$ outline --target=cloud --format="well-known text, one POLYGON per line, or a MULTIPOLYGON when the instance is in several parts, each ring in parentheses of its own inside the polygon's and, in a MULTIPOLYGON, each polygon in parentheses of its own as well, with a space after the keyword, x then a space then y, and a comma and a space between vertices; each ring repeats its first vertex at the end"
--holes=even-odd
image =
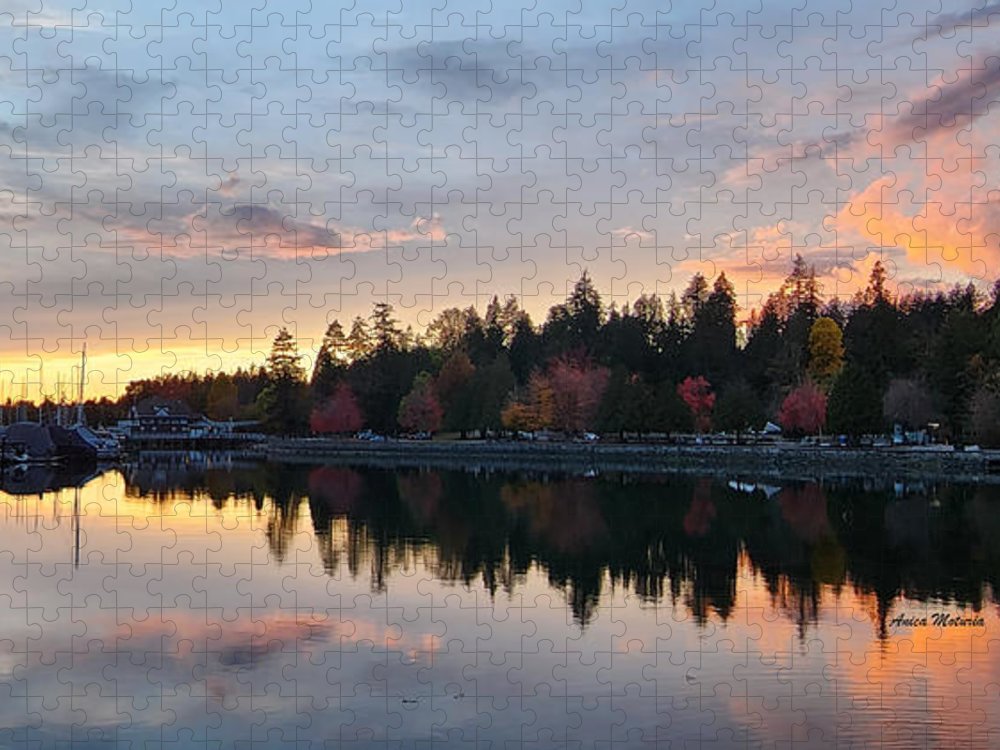
MULTIPOLYGON (((279 210, 266 205, 252 204, 237 204, 227 216, 235 219, 237 233, 245 238, 250 235, 279 237, 283 244, 293 247, 311 247, 334 248, 340 246, 338 235, 327 230, 325 226, 306 221, 297 220, 279 210)), ((224 232, 229 228, 225 220, 227 214, 220 214, 218 226, 224 232)))
POLYGON ((237 204, 227 208, 213 203, 180 205, 163 203, 153 205, 156 215, 134 215, 126 213, 119 218, 109 217, 104 221, 105 229, 118 233, 119 239, 151 252, 162 252, 177 257, 187 257, 252 248, 254 255, 292 259, 316 250, 328 251, 341 248, 341 234, 328 229, 324 221, 297 219, 278 207, 264 204, 237 204))
POLYGON ((940 14, 928 22, 928 30, 934 29, 938 34, 947 34, 961 26, 980 27, 988 27, 991 22, 991 15, 1000 14, 1000 3, 993 3, 980 8, 973 8, 966 11, 940 14))
POLYGON ((899 142, 923 140, 941 131, 952 131, 958 127, 967 127, 972 121, 988 114, 992 105, 1000 101, 1000 58, 992 56, 976 62, 971 68, 958 70, 954 82, 941 81, 933 87, 932 93, 914 103, 908 113, 900 117, 892 127, 899 142))
POLYGON ((835 218, 839 229, 855 232, 882 247, 901 247, 912 264, 924 267, 936 265, 943 269, 957 269, 972 277, 985 278, 990 267, 994 267, 1000 258, 1000 236, 996 233, 1000 214, 1000 195, 992 193, 981 203, 970 203, 965 180, 943 181, 941 190, 931 193, 929 201, 915 195, 898 178, 889 176, 877 179, 853 197, 835 218))
POLYGON ((992 189, 1000 175, 987 153, 1000 135, 1000 124, 990 116, 1000 98, 1000 57, 979 57, 969 67, 941 77, 899 115, 871 115, 865 137, 854 139, 848 150, 856 165, 879 157, 881 175, 865 181, 831 222, 846 237, 854 237, 875 247, 902 249, 909 265, 941 277, 959 274, 984 279, 1000 260, 1000 237, 997 233, 1000 217, 1000 193, 992 189))
POLYGON ((251 250, 254 256, 291 260, 332 251, 360 252, 444 242, 447 234, 443 218, 437 212, 428 217, 417 216, 407 226, 375 231, 359 227, 336 225, 317 217, 295 218, 290 210, 277 205, 241 203, 225 208, 217 204, 163 204, 153 206, 158 215, 147 218, 126 213, 120 220, 109 216, 104 222, 105 229, 116 232, 120 240, 153 253, 160 253, 179 258, 215 255, 221 252, 232 255, 233 251, 251 250))

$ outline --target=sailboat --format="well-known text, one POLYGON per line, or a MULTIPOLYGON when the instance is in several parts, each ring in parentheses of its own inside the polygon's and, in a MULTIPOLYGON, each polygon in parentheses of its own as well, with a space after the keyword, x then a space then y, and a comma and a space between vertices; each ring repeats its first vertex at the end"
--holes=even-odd
POLYGON ((71 428, 79 438, 92 447, 98 460, 115 460, 121 455, 121 446, 117 437, 105 430, 98 430, 87 427, 84 406, 84 396, 87 355, 86 345, 84 343, 81 356, 79 389, 75 423, 71 428))
POLYGON ((50 428, 54 440, 59 444, 60 452, 66 455, 105 461, 117 459, 122 451, 118 438, 105 431, 87 427, 84 406, 84 397, 87 356, 85 344, 81 356, 80 373, 76 409, 75 422, 68 427, 56 426, 50 428))

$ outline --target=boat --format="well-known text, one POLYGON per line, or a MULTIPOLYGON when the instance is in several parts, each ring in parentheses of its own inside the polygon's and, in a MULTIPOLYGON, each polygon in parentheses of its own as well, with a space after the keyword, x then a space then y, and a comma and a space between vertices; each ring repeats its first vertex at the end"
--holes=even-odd
POLYGON ((76 438, 86 444, 93 452, 98 461, 114 460, 121 456, 121 443, 115 435, 105 430, 93 429, 83 424, 78 423, 68 428, 75 434, 76 438))
POLYGON ((120 439, 109 431, 99 428, 91 428, 86 423, 84 408, 84 396, 87 358, 86 345, 84 345, 81 356, 79 388, 75 422, 67 427, 55 426, 53 434, 62 454, 70 457, 101 461, 112 461, 118 459, 122 452, 120 439))
POLYGON ((9 459, 12 463, 35 464, 48 464, 57 462, 60 458, 60 452, 50 431, 50 426, 34 422, 20 421, 7 426, 0 433, 0 449, 5 460, 9 459))
POLYGON ((67 425, 61 406, 56 415, 55 423, 47 424, 39 422, 19 421, 0 429, 0 455, 5 464, 47 465, 61 463, 84 463, 105 462, 117 459, 121 453, 120 440, 106 430, 92 428, 86 425, 83 405, 86 353, 84 348, 81 364, 81 374, 75 422, 67 425))

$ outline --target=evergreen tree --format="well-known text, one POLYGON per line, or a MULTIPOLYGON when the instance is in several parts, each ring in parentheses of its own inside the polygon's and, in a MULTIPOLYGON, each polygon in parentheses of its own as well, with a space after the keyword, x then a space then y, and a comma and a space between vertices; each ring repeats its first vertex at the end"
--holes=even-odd
POLYGON ((297 434, 305 428, 309 407, 304 372, 294 337, 283 327, 275 337, 266 365, 267 384, 257 397, 257 408, 262 425, 269 431, 281 434, 297 434))
POLYGON ((736 331, 735 316, 736 312, 735 289, 723 272, 717 278, 705 301, 696 308, 692 331, 688 341, 689 357, 692 373, 706 375, 712 382, 725 383, 734 371, 736 356, 736 331))
POLYGON ((585 271, 574 287, 566 303, 551 307, 544 332, 547 345, 551 354, 556 355, 579 350, 587 354, 594 354, 598 341, 598 335, 604 320, 604 310, 601 298, 589 274, 585 271))
POLYGON ((862 435, 880 433, 882 426, 882 393, 873 377, 862 367, 849 361, 835 381, 827 403, 827 422, 831 431, 857 437, 862 435))
POLYGON ((342 376, 347 363, 348 343, 342 327, 338 320, 334 320, 328 325, 315 361, 311 381, 314 399, 324 399, 331 394, 336 384, 342 376))
POLYGON ((401 349, 402 332, 398 326, 398 321, 393 317, 394 309, 391 304, 384 302, 374 304, 370 319, 370 328, 373 345, 376 352, 382 353, 401 349))
POLYGON ((535 330, 529 317, 525 316, 516 322, 510 346, 510 365, 519 384, 526 384, 533 370, 542 359, 542 339, 535 330))
POLYGON ((361 317, 357 315, 352 322, 351 329, 346 342, 346 349, 348 358, 352 363, 358 362, 371 354, 371 335, 366 321, 361 317))
POLYGON ((722 430, 735 432, 737 443, 741 442, 742 435, 749 429, 762 426, 764 421, 764 416, 759 397, 746 380, 739 379, 727 386, 718 400, 716 407, 716 424, 722 430))
POLYGON ((680 300, 680 317, 685 325, 692 327, 710 293, 708 283, 704 276, 700 273, 696 273, 691 279, 680 300))
POLYGON ((219 373, 212 380, 211 386, 208 392, 206 404, 206 415, 212 419, 223 420, 237 418, 239 411, 238 392, 236 384, 231 376, 225 373, 219 373))
POLYGON ((478 367, 473 377, 470 392, 475 395, 474 402, 476 424, 485 437, 486 431, 499 431, 502 427, 501 413, 510 393, 514 390, 516 382, 507 354, 502 352, 491 362, 478 367))

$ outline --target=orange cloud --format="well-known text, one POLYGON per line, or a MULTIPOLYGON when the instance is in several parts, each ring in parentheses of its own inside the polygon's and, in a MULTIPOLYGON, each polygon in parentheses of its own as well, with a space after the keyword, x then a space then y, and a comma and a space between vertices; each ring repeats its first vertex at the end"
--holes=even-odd
POLYGON ((962 274, 984 280, 1000 258, 1000 235, 996 231, 1000 191, 992 189, 1000 176, 991 153, 1000 131, 992 114, 1000 94, 1000 59, 993 57, 973 60, 969 67, 938 76, 925 90, 910 92, 909 101, 897 114, 870 115, 865 138, 851 137, 849 151, 855 164, 877 162, 883 174, 860 189, 834 219, 837 227, 881 247, 900 247, 913 265, 936 268, 938 278, 962 274))
POLYGON ((987 277, 990 265, 1000 260, 1000 236, 994 230, 996 225, 998 196, 993 192, 980 204, 969 200, 971 189, 969 175, 938 174, 934 175, 911 175, 910 183, 923 182, 923 189, 912 190, 905 186, 899 175, 878 178, 853 198, 836 216, 837 228, 855 232, 880 247, 898 247, 904 250, 909 261, 922 266, 938 266, 938 276, 950 271, 960 271, 973 277, 982 279, 987 277), (938 189, 931 188, 935 181, 926 178, 937 176, 938 189))

